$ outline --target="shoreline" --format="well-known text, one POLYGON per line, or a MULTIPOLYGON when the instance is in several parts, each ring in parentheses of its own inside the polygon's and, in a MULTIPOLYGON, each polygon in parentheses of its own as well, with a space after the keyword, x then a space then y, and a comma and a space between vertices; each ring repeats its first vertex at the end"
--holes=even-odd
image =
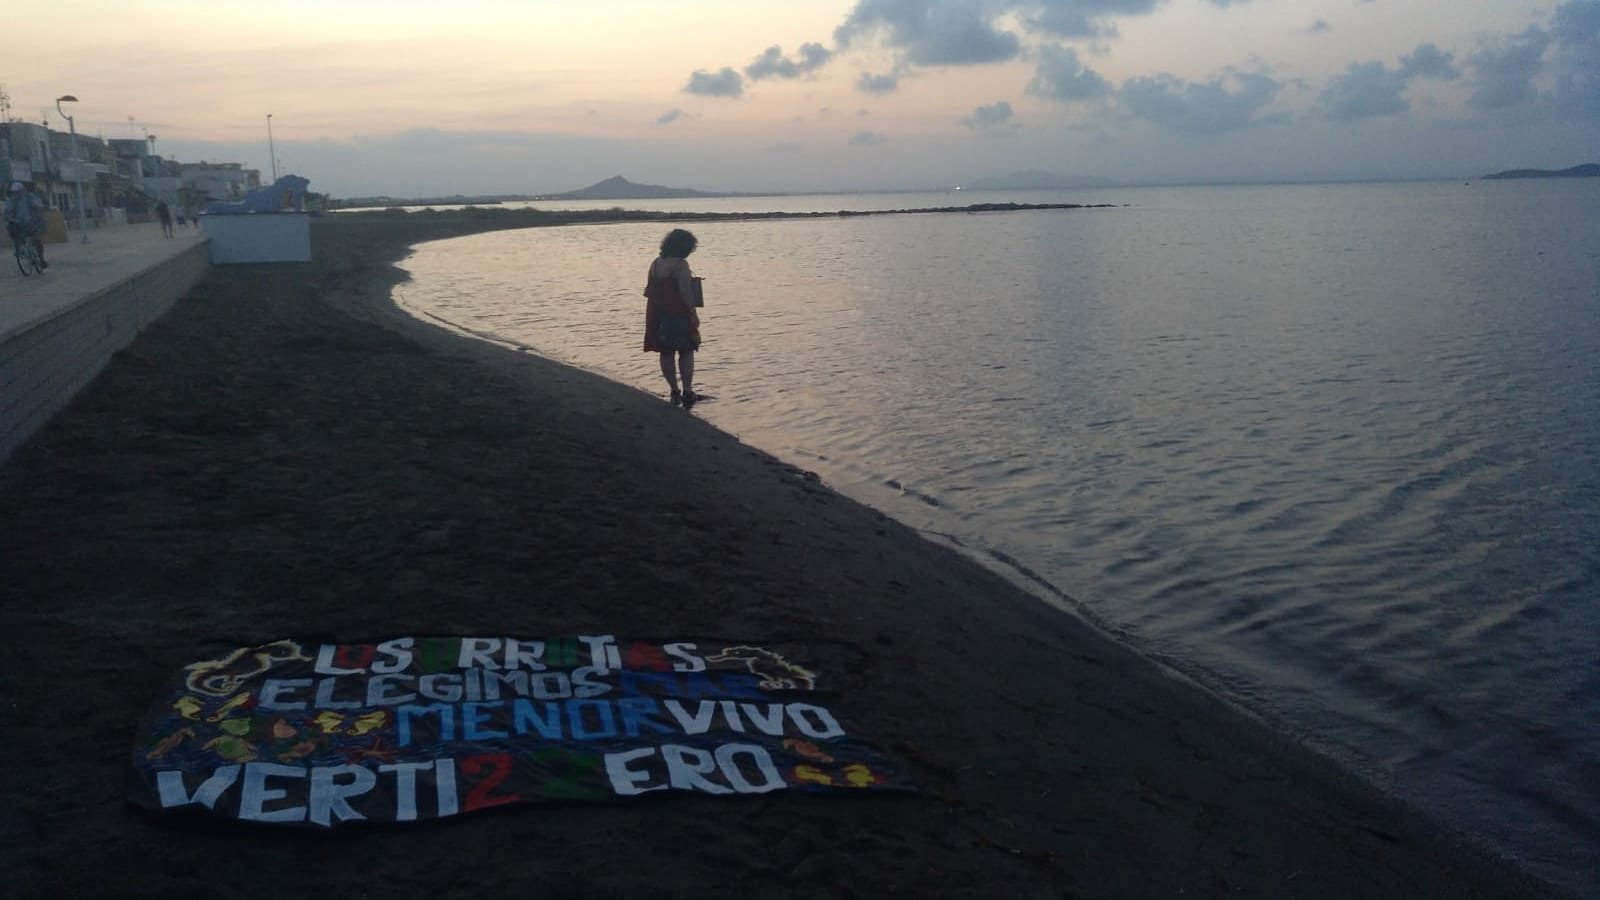
MULTIPOLYGON (((19 896, 110 896, 131 885, 236 896, 361 893, 381 882, 393 896, 464 896, 538 886, 542 895, 963 896, 1128 896, 1245 893, 1267 896, 1556 896, 1560 894, 1169 671, 984 567, 632 387, 415 320, 391 300, 399 260, 414 243, 530 224, 499 214, 345 215, 315 223, 316 263, 218 268, 0 469, 0 573, 13 590, 1 676, 17 727, 4 750, 0 860, 19 896), (527 806, 425 826, 313 833, 149 820, 127 808, 122 774, 136 721, 173 670, 210 650, 311 632, 345 640, 414 633, 724 635, 791 646, 841 689, 839 706, 863 735, 906 764, 924 789, 915 797, 691 797, 609 806, 527 806)), ((625 221, 706 218, 645 214, 625 221)))

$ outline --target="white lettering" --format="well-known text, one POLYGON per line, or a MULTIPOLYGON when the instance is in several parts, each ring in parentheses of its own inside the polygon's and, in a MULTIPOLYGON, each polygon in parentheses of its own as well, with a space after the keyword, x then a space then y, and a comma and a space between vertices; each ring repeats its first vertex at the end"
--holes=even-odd
POLYGON ((393 694, 389 693, 391 684, 399 682, 409 686, 414 680, 414 676, 401 674, 377 675, 370 679, 367 687, 366 706, 400 705, 412 702, 418 696, 414 693, 393 694))
POLYGON ((765 715, 760 705, 740 702, 739 706, 745 716, 761 733, 775 736, 783 734, 784 707, 779 704, 765 704, 765 715))
POLYGON ((266 779, 275 776, 289 778, 306 778, 306 770, 298 767, 266 763, 253 762, 245 765, 244 778, 240 801, 239 818, 247 820, 269 822, 297 822, 305 820, 306 808, 302 806, 291 806, 268 812, 263 807, 268 801, 281 799, 287 796, 287 790, 266 788, 266 779))
POLYGON ((735 791, 742 794, 761 793, 782 789, 785 784, 770 756, 765 749, 757 745, 728 744, 717 747, 715 754, 718 768, 729 781, 735 791), (737 758, 740 754, 748 756, 763 780, 760 784, 754 784, 746 778, 737 758))
POLYGON ((458 805, 453 758, 445 757, 435 760, 435 783, 438 808, 438 816, 442 818, 457 814, 458 805))
POLYGON ((758 745, 744 744, 723 744, 713 751, 682 745, 666 744, 656 748, 641 748, 605 755, 605 761, 612 788, 617 794, 628 796, 667 789, 674 789, 724 795, 732 793, 757 794, 783 789, 786 785, 767 751, 758 745), (644 762, 659 754, 667 772, 666 783, 660 782, 644 762), (714 781, 711 775, 721 775, 714 781))
POLYGON ((349 806, 348 798, 364 794, 372 790, 377 780, 376 774, 363 766, 353 765, 330 767, 316 767, 311 770, 310 793, 309 801, 311 821, 324 827, 332 827, 332 817, 337 816, 340 821, 367 818, 349 806), (349 776, 351 780, 343 785, 338 782, 339 776, 349 776))
POLYGON ((706 670, 707 664, 702 657, 691 652, 696 649, 696 644, 688 642, 663 644, 663 651, 679 660, 672 665, 675 672, 698 672, 706 670))
POLYGON ((382 642, 377 645, 375 652, 389 658, 385 660, 374 660, 371 666, 371 671, 380 674, 397 673, 409 668, 413 660, 412 648, 414 644, 413 638, 405 637, 382 642))
POLYGON ((605 766, 613 791, 620 795, 633 796, 648 792, 669 789, 667 784, 649 785, 651 774, 644 771, 635 771, 628 768, 629 762, 647 757, 654 756, 656 751, 651 747, 605 754, 605 766))
POLYGON ((589 648, 591 666, 603 674, 613 667, 610 662, 616 652, 614 635, 586 636, 577 638, 589 648))
POLYGON ((525 668, 531 671, 542 671, 547 668, 541 660, 545 646, 543 641, 532 641, 520 642, 514 639, 507 639, 505 650, 506 667, 510 669, 525 668))
POLYGON ((789 717, 800 731, 810 737, 826 739, 844 736, 845 732, 827 709, 810 704, 792 703, 785 706, 789 717))
POLYGON ((336 678, 325 678, 318 681, 315 699, 316 706, 320 709, 356 709, 361 707, 361 703, 356 700, 335 701, 334 694, 340 680, 336 678))
POLYGON ((517 696, 527 696, 529 688, 529 673, 513 669, 502 673, 489 672, 483 673, 483 686, 485 699, 493 701, 500 698, 502 685, 510 687, 513 694, 517 696))
POLYGON ((606 674, 587 667, 574 670, 572 674, 573 695, 580 698, 590 698, 611 692, 613 686, 608 682, 591 680, 606 674))
POLYGON ((419 682, 419 692, 428 699, 448 703, 458 702, 462 698, 461 675, 453 673, 436 673, 422 676, 419 682))
POLYGON ((416 772, 433 769, 431 761, 423 763, 401 763, 380 765, 378 771, 383 773, 392 772, 396 773, 396 821, 413 821, 417 819, 416 788, 416 772))
POLYGON ((463 638, 461 643, 456 667, 460 669, 479 667, 495 670, 500 668, 492 655, 501 648, 500 638, 463 638))
POLYGON ((263 684, 258 699, 258 708, 269 710, 302 710, 306 708, 306 702, 285 699, 280 695, 311 687, 313 679, 266 679, 263 684))
POLYGON ((334 656, 339 647, 335 645, 328 645, 324 644, 319 647, 314 670, 319 674, 334 676, 345 675, 361 674, 362 669, 348 669, 340 667, 334 664, 334 656))
POLYGON ((716 711, 715 701, 703 700, 698 702, 696 713, 692 716, 685 710, 682 703, 676 699, 665 699, 662 704, 676 720, 685 734, 702 734, 708 731, 716 711))
POLYGON ((565 699, 573 695, 570 679, 565 672, 544 672, 533 674, 529 680, 529 688, 532 696, 542 700, 565 699))
POLYGON ((681 790, 697 790, 713 794, 726 794, 734 792, 730 788, 702 777, 717 771, 716 759, 711 752, 687 746, 668 744, 661 747, 661 753, 666 762, 671 787, 681 790))
POLYGON ((719 703, 722 710, 723 716, 730 730, 741 733, 745 731, 743 722, 740 717, 737 706, 733 701, 724 700, 719 703))
POLYGON ((234 784, 240 772, 241 766, 236 764, 219 767, 190 796, 185 787, 182 772, 169 770, 157 772, 157 783, 162 809, 198 803, 213 809, 221 794, 234 784))

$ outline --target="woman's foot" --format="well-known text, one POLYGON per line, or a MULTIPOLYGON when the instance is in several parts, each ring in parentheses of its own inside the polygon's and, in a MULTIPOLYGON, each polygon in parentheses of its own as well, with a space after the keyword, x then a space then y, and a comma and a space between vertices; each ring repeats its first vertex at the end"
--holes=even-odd
POLYGON ((682 395, 681 402, 686 407, 694 403, 700 399, 699 395, 691 390, 686 390, 682 395))
POLYGON ((679 405, 683 400, 681 393, 676 387, 671 390, 670 402, 674 405, 679 405))

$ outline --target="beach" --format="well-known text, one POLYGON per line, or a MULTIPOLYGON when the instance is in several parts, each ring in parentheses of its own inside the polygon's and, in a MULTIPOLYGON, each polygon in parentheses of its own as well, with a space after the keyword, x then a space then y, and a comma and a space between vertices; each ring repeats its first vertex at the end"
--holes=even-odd
POLYGON ((0 468, 0 582, 8 586, 0 679, 12 727, 3 748, 0 859, 8 896, 453 896, 1058 897, 1062 896, 1465 897, 1544 896, 1551 891, 1248 716, 980 566, 653 396, 532 355, 463 337, 404 315, 389 302, 398 260, 415 242, 530 222, 473 213, 340 215, 317 220, 313 264, 220 267, 122 353, 75 402, 0 468), (669 638, 709 635, 779 646, 825 675, 848 722, 908 768, 920 793, 719 798, 680 794, 628 803, 522 806, 413 826, 297 830, 151 817, 126 804, 128 757, 138 719, 175 671, 195 659, 292 635, 353 642, 405 635, 538 635, 603 633, 669 638))

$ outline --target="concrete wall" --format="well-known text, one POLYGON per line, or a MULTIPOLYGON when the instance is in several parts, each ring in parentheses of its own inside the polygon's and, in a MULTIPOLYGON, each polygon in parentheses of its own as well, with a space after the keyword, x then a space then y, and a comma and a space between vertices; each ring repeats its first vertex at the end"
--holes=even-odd
POLYGON ((309 215, 300 213, 257 213, 253 214, 210 214, 201 216, 201 230, 210 239, 211 261, 215 264, 279 262, 306 262, 311 260, 310 229, 309 215))
POLYGON ((204 277, 209 267, 207 246, 202 242, 184 253, 61 310, 35 326, 0 342, 0 462, 63 407, 102 370, 113 354, 130 344, 143 328, 166 312, 177 299, 188 292, 204 277))

